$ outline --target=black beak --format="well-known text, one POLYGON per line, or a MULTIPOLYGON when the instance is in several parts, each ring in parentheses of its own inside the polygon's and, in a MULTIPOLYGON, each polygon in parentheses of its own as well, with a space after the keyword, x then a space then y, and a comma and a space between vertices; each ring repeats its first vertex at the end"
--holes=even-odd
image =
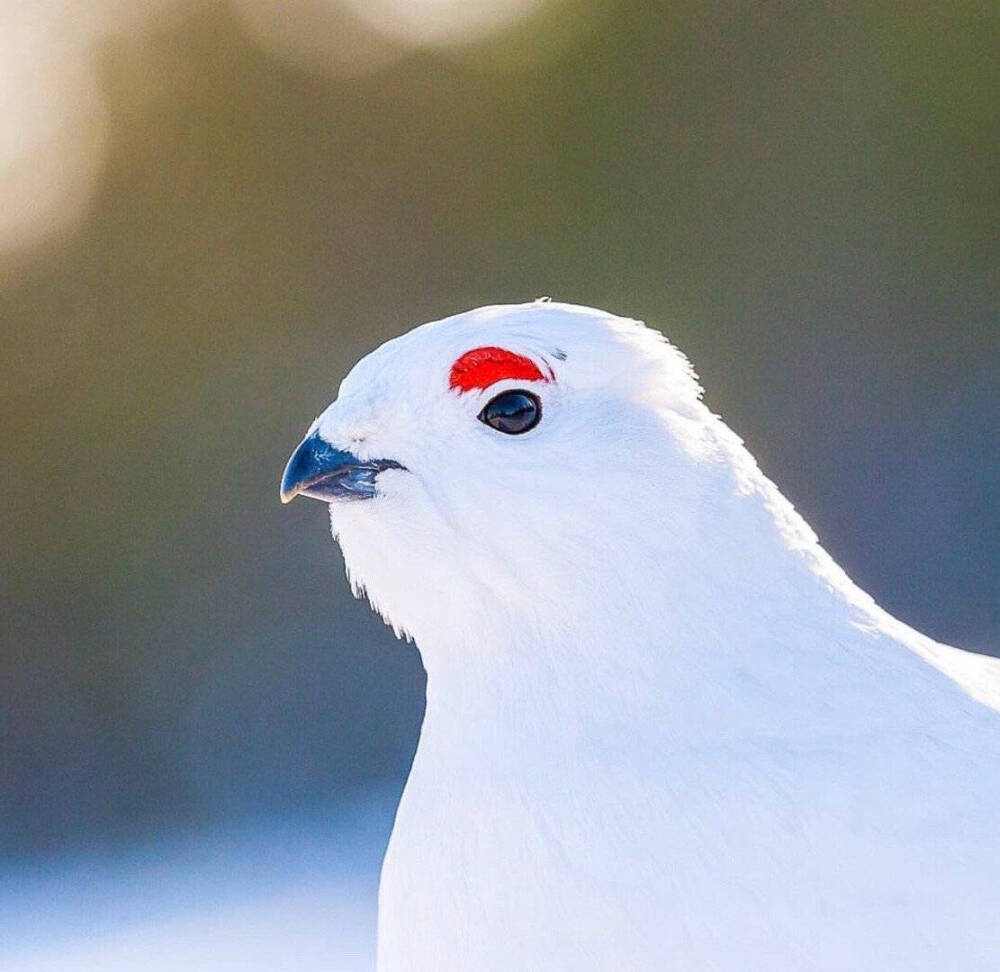
POLYGON ((403 469, 402 465, 392 460, 379 459, 363 460, 349 452, 337 450, 315 431, 301 443, 289 459, 281 482, 280 495, 283 503, 287 503, 300 494, 327 502, 346 500, 370 499, 376 495, 375 481, 378 473, 388 468, 403 469))

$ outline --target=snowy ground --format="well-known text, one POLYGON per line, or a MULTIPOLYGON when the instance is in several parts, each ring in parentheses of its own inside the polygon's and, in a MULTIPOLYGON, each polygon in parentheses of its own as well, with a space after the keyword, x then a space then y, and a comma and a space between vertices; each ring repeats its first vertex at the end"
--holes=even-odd
POLYGON ((145 845, 120 856, 81 855, 69 860, 17 867, 0 864, 0 968, 5 972, 236 972, 369 972, 374 963, 375 901, 379 863, 391 823, 393 800, 381 798, 343 813, 250 826, 145 845))

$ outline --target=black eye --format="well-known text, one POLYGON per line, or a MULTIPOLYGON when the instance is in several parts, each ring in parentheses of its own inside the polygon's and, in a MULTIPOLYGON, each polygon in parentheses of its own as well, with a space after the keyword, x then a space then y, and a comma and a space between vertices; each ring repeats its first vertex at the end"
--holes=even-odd
POLYGON ((541 403, 537 396, 524 390, 509 390, 501 393, 489 401, 479 414, 478 419, 496 430, 506 434, 515 435, 525 433, 537 425, 541 417, 541 403))

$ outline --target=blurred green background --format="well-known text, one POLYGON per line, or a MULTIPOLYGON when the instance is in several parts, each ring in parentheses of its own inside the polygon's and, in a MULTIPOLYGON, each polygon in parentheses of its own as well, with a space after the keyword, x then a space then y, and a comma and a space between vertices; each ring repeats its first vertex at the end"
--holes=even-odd
POLYGON ((23 861, 265 814, 281 816, 401 785, 416 741, 424 695, 419 657, 350 597, 320 504, 278 504, 277 485, 286 457, 359 355, 417 323, 480 304, 549 295, 648 320, 692 357, 713 408, 725 417, 851 575, 893 613, 935 637, 973 649, 1000 652, 997 405, 1000 382, 997 6, 984 3, 718 2, 361 0, 163 0, 0 3, 0 307, 4 411, 3 596, 0 656, 0 856, 23 861))

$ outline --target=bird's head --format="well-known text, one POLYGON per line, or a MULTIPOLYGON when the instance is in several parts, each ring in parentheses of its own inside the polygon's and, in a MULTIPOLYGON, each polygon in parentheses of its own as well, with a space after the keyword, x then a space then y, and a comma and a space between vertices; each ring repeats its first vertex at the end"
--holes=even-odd
POLYGON ((395 628, 422 639, 422 630, 441 627, 443 614, 472 636, 484 615, 555 598, 575 570, 586 571, 589 561, 614 561, 613 539, 653 528, 647 510, 670 505, 663 489, 685 490, 679 470, 703 446, 706 411, 689 364, 661 335, 636 322, 584 307, 538 301, 528 304, 485 307, 416 328, 363 358, 343 381, 337 399, 318 417, 289 461, 280 489, 285 502, 300 494, 326 502, 352 581, 395 628))

